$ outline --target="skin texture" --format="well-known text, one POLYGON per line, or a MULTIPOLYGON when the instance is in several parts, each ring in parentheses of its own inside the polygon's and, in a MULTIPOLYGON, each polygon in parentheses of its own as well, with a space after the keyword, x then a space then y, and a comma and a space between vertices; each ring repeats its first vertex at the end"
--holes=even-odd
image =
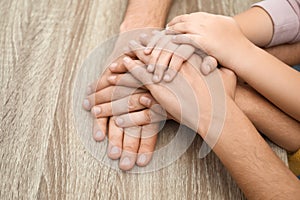
MULTIPOLYGON (((259 130, 261 130, 276 143, 290 151, 296 151, 299 147, 299 137, 296 133, 300 131, 299 123, 268 102, 261 96, 250 88, 242 86, 238 86, 236 92, 236 101, 243 110, 259 130), (252 108, 257 108, 267 116, 264 118, 252 108), (285 138, 293 138, 292 143, 285 138), (272 118, 272 121, 265 120, 272 118), (283 131, 287 134, 282 135, 283 131)), ((148 25, 162 27, 165 20, 165 15, 158 15, 147 19, 152 19, 152 23, 146 22, 136 22, 137 14, 145 15, 145 12, 137 12, 136 8, 140 8, 144 6, 138 1, 130 1, 126 15, 120 29, 121 32, 136 28, 148 26, 148 25)), ((126 68, 122 64, 122 58, 121 58, 111 65, 110 70, 105 73, 104 78, 89 87, 88 91, 98 91, 110 85, 114 85, 118 82, 121 83, 118 77, 122 76, 120 73, 126 72, 126 68)), ((116 125, 110 119, 109 128, 112 124, 111 132, 117 134, 108 134, 108 136, 112 138, 108 148, 108 156, 113 159, 117 159, 121 157, 123 137, 116 137, 113 135, 119 135, 123 136, 116 125), (114 154, 110 153, 113 146, 115 143, 119 150, 114 154)), ((300 45, 286 45, 267 49, 267 50, 286 62, 293 63, 297 61, 297 50, 300 45), (289 51, 292 47, 293 51, 289 51)), ((142 166, 148 163, 151 158, 151 153, 155 147, 156 137, 153 137, 152 140, 140 140, 143 147, 139 149, 139 152, 147 152, 149 159, 143 164, 137 160, 138 165, 142 166)), ((155 10, 162 9, 157 12, 162 12, 167 13, 171 1, 163 1, 167 4, 157 8, 157 1, 152 1, 145 9, 155 10)), ((107 130, 107 118, 103 117, 96 120, 95 124, 106 134, 107 130)), ((150 123, 148 115, 149 111, 144 110, 140 115, 139 123, 145 125, 150 123)), ((240 24, 250 21, 245 14, 239 18, 235 18, 237 22, 241 21, 240 24)), ((129 84, 129 88, 141 83, 133 78, 129 84)), ((106 103, 106 107, 102 108, 108 117, 109 107, 110 103, 106 103)), ((140 106, 139 102, 135 100, 133 103, 133 107, 139 108, 140 106)), ((105 137, 97 138, 96 131, 94 131, 95 139, 99 141, 105 137)), ((151 104, 155 101, 151 95, 147 94, 148 98, 152 99, 151 104)), ((152 131, 152 135, 156 136, 155 131, 152 131)), ((125 168, 121 166, 121 169, 130 169, 130 167, 125 168)), ((128 80, 128 78, 123 78, 120 80, 128 80)), ((253 14, 251 18, 254 17, 258 15, 253 14)), ((106 95, 110 96, 112 95, 106 92, 106 95)), ((140 96, 140 104, 143 97, 140 96)), ((135 111, 134 108, 128 111, 135 111)), ((173 118, 170 114, 168 118, 173 118)), ((244 26, 245 27, 250 27, 250 25, 244 26)), ((132 124, 137 122, 131 121, 132 124)), ((247 31, 243 30, 244 34, 247 31)), ((256 34, 257 36, 262 34, 256 34)))
MULTIPOLYGON (((268 112, 267 116, 276 116, 279 125, 274 127, 274 121, 267 121, 259 115, 259 111, 253 114, 249 114, 257 127, 261 130, 270 138, 276 143, 290 151, 296 151, 299 147, 299 136, 295 130, 299 130, 299 124, 271 105, 269 107, 274 109, 268 109, 265 104, 266 101, 261 99, 262 106, 260 108, 268 112), (287 139, 292 138, 294 139, 292 143, 287 139), (283 127, 288 128, 283 131, 283 127), (283 132, 287 134, 282 135, 283 132)), ((149 120, 149 115, 147 109, 143 111, 138 113, 139 119, 138 121, 131 120, 130 122, 125 123, 120 127, 128 127, 138 125, 145 125, 150 123, 154 121, 149 120)), ((114 159, 118 159, 122 148, 122 143, 123 137, 112 137, 112 144, 117 144, 118 149, 119 151, 115 154, 119 156, 113 156, 109 152, 109 156, 114 159)), ((147 140, 148 144, 146 149, 141 148, 139 151, 147 152, 150 157, 155 145, 156 137, 153 137, 152 140, 147 140)), ((255 100, 255 95, 251 95, 252 98, 244 99, 242 101, 244 106, 246 102, 250 102, 243 107, 246 109, 256 107, 253 105, 258 105, 257 102, 251 103, 251 100, 255 100)), ((131 163, 129 168, 124 166, 123 169, 129 169, 134 166, 132 164, 137 157, 135 156, 130 156, 131 163)), ((136 84, 141 84, 134 79, 127 85, 132 87, 136 84)), ((137 151, 137 147, 132 148, 126 148, 129 146, 124 145, 126 151, 128 151, 127 149, 132 152, 137 151)), ((99 127, 103 127, 106 128, 105 121, 101 120, 97 120, 100 125, 99 127)), ((110 76, 107 80, 111 84, 115 84, 110 76)), ((102 93, 101 97, 102 96, 112 96, 107 93, 102 93)), ((158 117, 152 117, 157 122, 161 119, 158 117)), ((114 68, 117 72, 124 69, 120 69, 114 68)), ((137 107, 139 109, 139 105, 134 109, 128 111, 135 111, 137 107)), ((104 115, 104 116, 108 116, 112 115, 112 113, 104 115)), ((120 135, 117 131, 115 135, 120 135)), ((103 113, 109 113, 107 110, 103 113)), ((109 145, 109 149, 113 148, 109 145)), ((125 112, 124 110, 120 115, 125 112)), ((142 51, 139 51, 141 55, 142 51)), ((106 110, 103 107, 102 110, 106 110)), ((131 141, 130 144, 134 144, 131 141)), ((141 163, 139 163, 142 167, 141 163)), ((104 137, 100 138, 103 139, 104 137)), ((137 48, 140 49, 140 47, 137 48)))
MULTIPOLYGON (((135 163, 140 166, 144 166, 150 162, 156 141, 159 124, 157 123, 141 125, 126 129, 121 129, 117 127, 114 118, 109 118, 106 108, 108 108, 109 101, 114 100, 110 98, 115 88, 110 87, 109 81, 114 81, 106 78, 112 74, 110 70, 106 70, 100 79, 89 85, 87 91, 88 95, 83 103, 83 107, 87 110, 92 110, 92 114, 96 117, 94 121, 93 135, 95 140, 100 142, 107 136, 109 137, 108 156, 112 159, 120 159, 119 167, 123 170, 129 170, 133 167, 135 163), (104 108, 100 106, 93 107, 93 106, 105 103, 104 108), (103 115, 104 111, 107 114, 103 115), (102 115, 98 112, 101 111, 102 115)), ((126 13, 123 21, 120 27, 120 33, 140 28, 151 27, 159 28, 164 26, 167 13, 173 0, 167 0, 162 2, 158 0, 154 0, 145 4, 144 1, 138 0, 129 0, 126 13)), ((120 37, 116 44, 114 54, 118 56, 122 54, 116 53, 119 49, 123 49, 127 45, 129 36, 124 38, 120 37)), ((110 67, 113 71, 114 67, 119 70, 124 68, 121 61, 124 56, 121 56, 118 60, 114 60, 110 67)), ((134 107, 138 94, 126 99, 132 100, 133 104, 129 109, 129 112, 138 109, 136 108, 142 109, 141 104, 134 107)), ((125 98, 129 95, 130 89, 126 88, 121 89, 122 97, 115 96, 116 99, 125 98)), ((124 111, 120 110, 118 114, 122 114, 124 111)), ((130 39, 138 39, 134 37, 130 39)), ((135 91, 139 93, 143 91, 135 91)))
MULTIPOLYGON (((234 96, 235 101, 241 110, 242 110, 255 126, 260 131, 270 139, 277 144, 290 152, 294 152, 300 148, 300 135, 298 134, 300 130, 300 123, 295 120, 280 110, 249 86, 249 85, 239 82, 236 89, 234 96)), ((126 74, 112 75, 116 76, 116 80, 124 80, 119 82, 117 81, 111 83, 114 85, 119 84, 134 87, 131 80, 136 80, 126 74)), ((148 118, 143 115, 141 120, 137 122, 133 120, 124 124, 128 127, 128 123, 135 124, 135 123, 146 124, 151 122, 148 118)), ((151 95, 146 95, 149 99, 148 106, 155 104, 155 101, 151 95)), ((140 83, 136 83, 136 87, 140 86, 140 83)), ((144 93, 142 93, 140 99, 140 103, 144 93)), ((142 104, 145 105, 145 104, 142 99, 142 104)), ((112 110, 111 108, 107 108, 108 110, 112 110)), ((169 116, 168 118, 173 118, 169 116)))
POLYGON ((271 19, 269 15, 264 10, 259 7, 252 7, 252 8, 233 17, 234 19, 238 24, 243 33, 250 41, 258 46, 263 47, 267 46, 270 42, 272 38, 273 32, 273 24, 271 19), (256 34, 259 33, 261 34, 256 34))
MULTIPOLYGON (((235 85, 225 83, 232 77, 224 78, 229 74, 225 71, 216 72, 222 75, 225 86, 231 85, 231 88, 226 88, 226 105, 227 111, 225 123, 220 137, 213 149, 214 151, 235 179, 242 190, 249 199, 296 199, 298 196, 298 189, 300 186, 300 182, 273 152, 256 130, 252 124, 234 102, 231 95, 235 85)), ((175 95, 167 95, 170 91, 170 87, 166 87, 166 83, 151 84, 151 74, 147 73, 144 63, 137 62, 127 57, 124 61, 127 69, 137 79, 144 83, 161 106, 162 105, 176 119, 182 119, 185 123, 185 114, 183 109, 181 113, 177 108, 178 100, 175 95)), ((187 63, 181 69, 180 73, 191 85, 191 87, 195 92, 200 108, 206 107, 210 107, 209 101, 203 99, 203 96, 208 96, 208 91, 202 83, 205 79, 197 69, 187 63)), ((206 117, 199 120, 198 133, 205 139, 207 128, 210 122, 206 117)), ((210 115, 210 109, 204 110, 204 115, 210 115)))
MULTIPOLYGON (((235 100, 255 125, 260 130, 271 139, 278 144, 283 147, 290 151, 296 151, 299 147, 300 142, 299 134, 296 134, 300 131, 299 123, 294 120, 275 107, 269 102, 267 101, 250 87, 243 84, 239 84, 236 91, 235 100), (264 112, 264 115, 260 114, 264 112)), ((114 81, 109 82, 114 85, 119 84, 132 87, 139 87, 141 83, 125 74, 121 74, 117 75, 111 75, 115 77, 114 81)), ((142 115, 140 115, 139 121, 132 120, 122 125, 125 127, 132 126, 136 123, 144 124, 150 123, 149 118, 144 110, 142 115)), ((139 51, 135 51, 139 58, 145 61, 149 60, 149 57, 144 54, 139 45, 138 47, 139 51)), ((147 146, 153 145, 153 149, 155 144, 151 143, 147 146)), ((120 73, 120 69, 114 69, 120 73)), ((150 96, 152 99, 151 103, 155 100, 150 96)))
MULTIPOLYGON (((264 47, 270 43, 273 33, 273 25, 270 17, 264 10, 259 7, 252 7, 246 11, 239 14, 233 17, 239 26, 244 35, 254 44, 260 47, 264 47)), ((300 42, 292 44, 283 44, 278 46, 272 47, 265 49, 266 51, 288 65, 292 66, 300 63, 300 59, 299 55, 300 51, 300 42)))
POLYGON ((132 29, 151 27, 160 28, 164 27, 167 15, 171 5, 172 1, 173 0, 166 0, 162 1, 158 0, 154 0, 147 2, 147 4, 142 0, 129 0, 128 3, 127 9, 123 22, 120 27, 120 31, 121 33, 127 31, 134 30, 132 29))
MULTIPOLYGON (((100 142, 108 135, 109 142, 108 149, 108 156, 112 159, 120 159, 119 167, 124 170, 129 170, 133 167, 135 163, 141 166, 145 166, 151 159, 153 150, 156 142, 159 124, 149 122, 145 119, 148 115, 142 115, 150 109, 145 109, 145 106, 139 104, 140 97, 145 94, 146 91, 142 89, 136 90, 134 88, 121 86, 110 86, 104 87, 104 85, 110 84, 108 78, 112 73, 108 69, 104 74, 99 82, 92 85, 89 87, 97 88, 95 92, 88 95, 86 99, 90 102, 88 107, 83 106, 85 109, 90 110, 95 117, 94 124, 94 139, 100 142), (137 124, 123 128, 119 128, 116 124, 115 118, 119 115, 121 115, 130 111, 136 111, 141 110, 137 113, 140 117, 139 119, 144 123, 137 124), (98 134, 100 129, 102 134, 98 134), (114 117, 109 118, 109 117, 114 115, 114 117)), ((154 113, 153 116, 158 122, 163 118, 154 113)))
MULTIPOLYGON (((276 107, 253 89, 248 85, 240 81, 237 86, 236 92, 232 95, 234 98, 237 104, 254 124, 257 129, 261 131, 274 142, 280 146, 292 152, 297 150, 300 146, 300 135, 298 134, 300 130, 300 123, 295 120, 286 114, 276 107)), ((122 85, 134 87, 133 81, 134 79, 126 74, 120 74, 116 76, 116 80, 123 80, 118 83, 122 85)), ((147 63, 149 59, 149 56, 145 55, 142 50, 142 46, 136 46, 137 51, 134 51, 140 60, 142 60, 147 63)), ((117 85, 117 81, 116 81, 111 84, 117 85)), ((136 87, 140 86, 139 82, 136 87)))
POLYGON ((300 56, 299 58, 300 50, 300 42, 292 44, 284 44, 279 46, 271 47, 265 50, 267 51, 267 52, 276 57, 283 62, 290 66, 292 66, 300 64, 300 56))
POLYGON ((233 18, 205 13, 195 13, 188 15, 184 15, 174 18, 169 24, 169 28, 176 32, 185 34, 185 36, 175 36, 174 42, 183 43, 196 45, 204 50, 210 55, 214 56, 222 65, 227 67, 232 70, 241 78, 254 88, 260 93, 285 112, 297 120, 300 121, 300 108, 298 105, 300 98, 300 94, 297 87, 300 83, 300 78, 297 72, 284 63, 253 44, 244 36, 240 28, 233 18), (230 46, 231 47, 227 52, 221 49, 225 46, 230 46), (265 74, 270 74, 271 79, 266 79, 265 74), (217 37, 219 42, 213 42, 217 37), (232 31, 225 31, 229 29, 232 31))
MULTIPOLYGON (((299 188, 299 183, 291 173, 273 153, 258 133, 250 122, 241 111, 239 107, 244 108, 244 111, 254 124, 267 132, 271 132, 276 131, 276 120, 283 122, 291 131, 287 131, 286 138, 292 136, 297 139, 297 137, 292 130, 299 128, 299 123, 297 122, 290 126, 291 122, 295 122, 292 118, 284 114, 271 104, 267 104, 264 98, 260 96, 250 88, 239 85, 234 92, 235 85, 231 74, 222 70, 220 72, 224 80, 227 92, 226 101, 228 110, 224 128, 218 142, 214 147, 215 152, 230 172, 249 199, 267 198, 286 199, 293 199, 297 198, 297 188, 299 188), (274 118, 273 127, 271 122, 259 117, 256 112, 249 108, 259 105, 257 109, 262 109, 267 113, 274 118), (233 100, 234 96, 239 108, 233 100), (260 187, 260 191, 255 189, 260 187), (272 114, 277 113, 276 117, 272 114)), ((114 145, 120 147, 125 144, 128 144, 126 137, 130 138, 132 142, 129 146, 131 151, 123 153, 120 164, 120 169, 128 170, 133 166, 136 155, 131 155, 130 152, 136 152, 139 146, 147 146, 149 151, 153 151, 155 142, 143 140, 135 140, 142 135, 140 125, 133 128, 125 128, 123 134, 121 129, 116 126, 116 117, 111 117, 109 123, 108 131, 117 133, 125 138, 116 139, 116 144, 109 143, 109 148, 114 145), (122 165, 126 160, 131 162, 129 165, 122 165)), ((161 106, 157 105, 156 98, 168 110, 168 102, 174 102, 172 94, 165 99, 159 94, 163 92, 156 85, 146 86, 155 95, 155 99, 148 93, 142 92, 132 98, 135 99, 140 98, 131 102, 139 109, 141 105, 151 108, 155 113, 164 114, 159 112, 161 106)), ((125 76, 122 72, 133 69, 128 64, 125 68, 121 63, 119 59, 117 66, 111 67, 112 70, 106 74, 102 84, 96 84, 95 89, 101 90, 111 84, 125 83, 120 76, 125 76)), ((179 73, 195 84, 192 87, 202 95, 206 93, 205 87, 199 87, 199 83, 204 80, 189 76, 194 69, 186 64, 179 73)), ((296 143, 289 146, 289 140, 283 140, 278 134, 274 134, 274 140, 291 149, 294 149, 298 147, 296 143)), ((204 138, 209 120, 204 118, 199 125, 198 133, 204 138)), ((138 79, 143 82, 144 78, 139 77, 139 73, 134 74, 135 79, 128 76, 124 80, 131 80, 130 85, 132 88, 137 84, 140 86, 138 79)), ((143 110, 144 122, 149 123, 149 111, 143 110)), ((172 113, 172 118, 178 120, 182 113, 179 111, 172 113)), ((199 101, 201 107, 210 107, 208 101, 203 101, 203 96, 201 101, 199 101)), ((118 154, 113 154, 109 153, 109 156, 116 159, 120 157, 121 148, 118 154)), ((152 130, 156 128, 149 126, 144 126, 146 130, 152 130)), ((102 127, 106 126, 107 121, 99 123, 102 127)), ((101 109, 107 108, 106 115, 108 117, 109 105, 101 109)), ((125 30, 126 23, 123 23, 122 30, 125 30)), ((261 39, 263 45, 268 42, 261 39)), ((276 52, 278 56, 282 55, 280 51, 276 52)), ((137 158, 137 164, 142 165, 137 158)), ((164 116, 171 116, 168 112, 164 116)), ((109 119, 104 117, 99 119, 109 119)), ((154 132, 150 131, 150 136, 154 132)), ((207 114, 209 116, 209 108, 207 114)), ((109 138, 112 135, 108 134, 109 138)))
POLYGON ((235 102, 244 113, 254 125, 257 129, 271 140, 278 145, 290 152, 296 152, 300 147, 300 123, 288 115, 283 112, 275 106, 271 102, 266 100, 263 96, 259 94, 252 88, 248 85, 243 83, 238 83, 236 90, 235 97, 235 102))
POLYGON ((189 45, 181 44, 183 45, 174 44, 171 40, 172 36, 165 34, 165 30, 160 32, 156 32, 153 36, 148 43, 146 49, 145 47, 144 53, 147 55, 151 54, 150 57, 149 64, 147 68, 149 72, 153 72, 153 81, 157 83, 163 79, 164 81, 169 82, 173 80, 177 73, 180 69, 184 61, 186 61, 195 53, 201 57, 203 61, 200 65, 200 69, 203 74, 207 75, 212 71, 216 69, 218 64, 215 58, 209 56, 204 52, 199 49, 195 49, 193 46, 189 45))
MULTIPOLYGON (((108 156, 113 159, 120 159, 120 168, 124 170, 129 170, 133 167, 135 162, 140 166, 146 165, 150 160, 156 143, 158 122, 166 119, 166 117, 173 118, 170 116, 159 114, 148 109, 142 110, 144 107, 139 104, 137 100, 145 91, 141 89, 135 90, 131 88, 140 83, 136 80, 126 81, 126 87, 120 86, 113 87, 108 84, 115 84, 123 79, 116 79, 117 74, 112 75, 111 71, 117 73, 122 71, 124 67, 121 63, 114 64, 114 62, 101 79, 90 86, 90 91, 94 91, 85 99, 89 101, 89 106, 85 106, 86 110, 91 110, 92 114, 96 117, 94 125, 94 137, 98 142, 103 140, 107 132, 109 132, 108 136, 110 141, 108 148, 108 156), (129 111, 129 112, 133 112, 130 118, 121 115, 129 111), (112 121, 108 119, 109 116, 114 116, 112 121), (109 120, 109 127, 107 131, 106 124, 109 120), (120 120, 126 122, 120 124, 120 120), (119 129, 116 125, 123 128, 124 129, 119 129), (99 129, 103 134, 99 135, 99 129), (139 159, 142 155, 143 159, 139 159), (139 161, 144 159, 144 162, 139 161), (146 135, 152 135, 150 137, 146 135), (115 115, 120 115, 119 117, 115 115)), ((151 98, 151 94, 147 96, 151 98)))

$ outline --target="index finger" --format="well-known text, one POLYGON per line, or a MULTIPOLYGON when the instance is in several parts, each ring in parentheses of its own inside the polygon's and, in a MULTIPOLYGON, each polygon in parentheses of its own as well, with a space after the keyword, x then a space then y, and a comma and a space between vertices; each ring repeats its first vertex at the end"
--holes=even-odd
POLYGON ((111 85, 109 81, 106 79, 112 75, 112 71, 114 73, 123 73, 127 71, 127 70, 124 65, 122 60, 124 56, 119 57, 115 62, 111 63, 101 76, 96 80, 90 84, 88 85, 86 93, 89 95, 93 93, 97 92, 111 85))
POLYGON ((164 34, 163 30, 162 32, 161 30, 160 32, 156 33, 151 39, 147 46, 146 47, 144 51, 145 54, 150 54, 160 39, 164 34))
POLYGON ((189 14, 183 14, 185 15, 181 15, 177 16, 174 18, 167 24, 166 29, 168 29, 168 27, 173 25, 177 23, 183 22, 188 20, 189 16, 189 14))

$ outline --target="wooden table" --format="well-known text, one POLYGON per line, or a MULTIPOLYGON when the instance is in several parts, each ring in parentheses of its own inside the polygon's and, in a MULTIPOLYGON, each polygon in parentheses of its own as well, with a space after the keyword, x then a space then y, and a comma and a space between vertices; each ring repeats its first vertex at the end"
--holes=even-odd
MULTIPOLYGON (((152 172, 135 174, 122 172, 111 168, 94 158, 83 144, 74 119, 74 96, 76 96, 76 84, 81 70, 81 66, 91 50, 113 35, 117 34, 126 6, 126 1, 114 0, 74 1, 20 0, 0 1, 0 36, 1 54, 0 58, 1 96, 0 174, 0 199, 157 199, 244 199, 243 195, 224 167, 213 153, 202 159, 198 159, 198 150, 202 141, 198 136, 183 155, 173 163, 159 170, 152 172)), ((222 14, 233 15, 246 9, 256 1, 236 0, 211 1, 199 0, 175 0, 168 19, 180 14, 194 12, 199 10, 222 14)), ((178 127, 175 122, 170 122, 165 127, 159 137, 159 146, 173 137, 178 127)), ((278 156, 286 162, 286 152, 277 147, 273 146, 278 156)), ((91 126, 86 128, 91 131, 91 126)))

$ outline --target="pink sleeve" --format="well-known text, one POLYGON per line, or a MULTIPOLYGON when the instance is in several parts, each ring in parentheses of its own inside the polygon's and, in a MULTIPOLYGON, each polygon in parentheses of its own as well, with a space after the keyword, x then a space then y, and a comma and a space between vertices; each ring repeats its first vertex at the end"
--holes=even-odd
POLYGON ((292 43, 300 41, 300 0, 266 0, 252 5, 260 7, 266 11, 270 16, 273 22, 274 27, 273 30, 273 36, 271 42, 267 45, 268 47, 286 43, 292 43))

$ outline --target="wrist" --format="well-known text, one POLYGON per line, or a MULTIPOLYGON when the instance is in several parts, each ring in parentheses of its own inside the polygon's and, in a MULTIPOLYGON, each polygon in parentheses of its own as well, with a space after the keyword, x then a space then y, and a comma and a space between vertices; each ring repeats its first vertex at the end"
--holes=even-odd
POLYGON ((152 0, 146 3, 143 1, 134 0, 129 0, 127 8, 123 22, 120 27, 120 32, 129 31, 134 29, 152 27, 159 28, 163 28, 165 24, 167 15, 172 2, 172 0, 163 0, 165 1, 157 0, 152 0))
POLYGON ((255 45, 247 39, 245 37, 245 39, 240 41, 239 44, 242 44, 236 49, 238 49, 229 60, 228 65, 226 62, 225 67, 231 70, 235 73, 240 77, 240 75, 244 69, 246 64, 248 67, 248 63, 247 62, 251 63, 255 57, 253 56, 257 51, 257 49, 261 49, 255 45), (245 59, 240 59, 243 58, 245 59))
POLYGON ((269 44, 273 36, 273 23, 271 18, 267 12, 263 9, 259 7, 255 6, 246 11, 239 14, 233 17, 235 21, 236 21, 244 35, 253 43, 258 46, 263 47, 269 44))
MULTIPOLYGON (((205 119, 201 119, 199 122, 198 130, 197 132, 203 139, 207 144, 213 148, 216 144, 222 133, 225 126, 232 125, 234 124, 230 123, 233 121, 233 115, 229 114, 230 113, 237 108, 237 107, 233 100, 227 95, 226 94, 225 103, 225 110, 221 112, 217 112, 211 115, 205 119)), ((238 117, 235 113, 234 118, 238 117)))
POLYGON ((134 11, 127 10, 127 12, 123 21, 120 26, 120 33, 137 29, 148 28, 163 28, 165 24, 166 16, 162 15, 163 16, 159 16, 155 13, 151 14, 151 11, 149 14, 149 11, 143 11, 141 10, 137 12, 132 12, 134 11))
POLYGON ((119 29, 120 33, 122 33, 133 30, 139 29, 150 28, 159 29, 163 28, 163 23, 147 21, 144 20, 142 21, 135 19, 125 19, 121 24, 119 29))

